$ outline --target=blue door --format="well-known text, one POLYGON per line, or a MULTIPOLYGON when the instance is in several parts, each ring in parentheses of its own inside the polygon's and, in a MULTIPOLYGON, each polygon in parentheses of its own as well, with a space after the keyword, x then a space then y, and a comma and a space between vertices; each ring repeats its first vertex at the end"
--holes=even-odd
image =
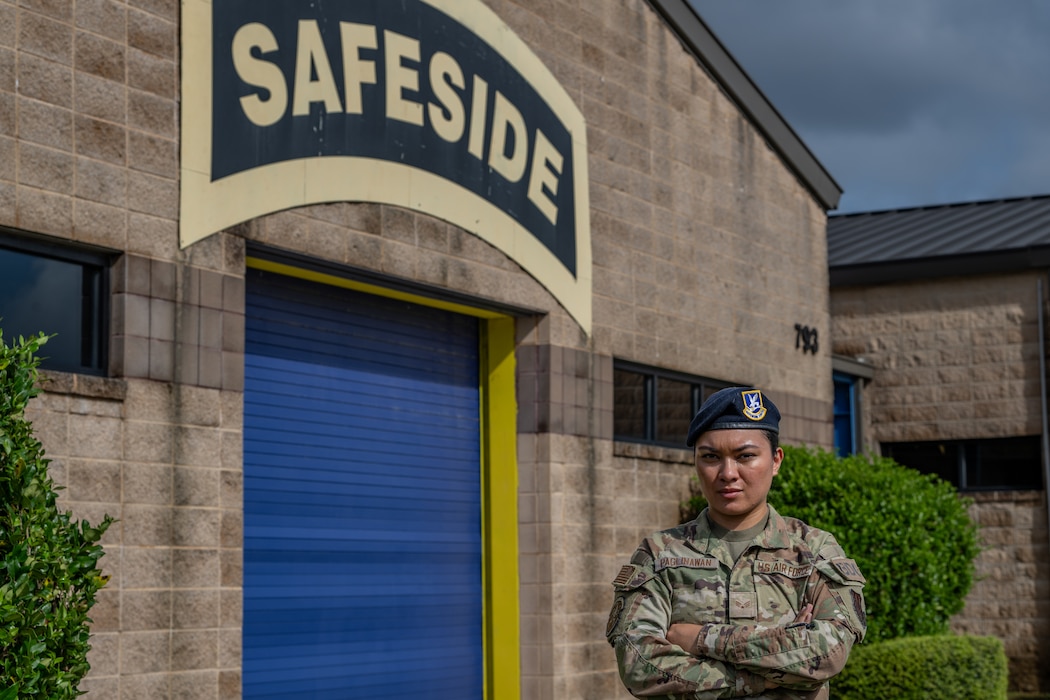
POLYGON ((481 700, 483 683, 480 467, 479 327, 474 318, 249 268, 247 281, 244 420, 244 555, 243 698, 355 698, 481 700))
POLYGON ((855 380, 849 376, 835 372, 833 376, 834 392, 833 414, 834 444, 836 454, 841 457, 857 452, 855 422, 855 380))

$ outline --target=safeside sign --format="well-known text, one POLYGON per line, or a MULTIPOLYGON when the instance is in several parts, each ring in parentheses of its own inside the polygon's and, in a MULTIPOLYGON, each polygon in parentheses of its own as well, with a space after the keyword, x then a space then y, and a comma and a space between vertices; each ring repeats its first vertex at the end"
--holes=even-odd
POLYGON ((282 209, 330 201, 370 201, 401 206, 433 215, 465 228, 500 248, 545 285, 588 332, 590 323, 590 252, 585 123, 582 114, 539 59, 493 12, 476 0, 376 0, 293 2, 270 0, 186 0, 183 4, 183 66, 181 242, 184 247, 232 225, 282 209))

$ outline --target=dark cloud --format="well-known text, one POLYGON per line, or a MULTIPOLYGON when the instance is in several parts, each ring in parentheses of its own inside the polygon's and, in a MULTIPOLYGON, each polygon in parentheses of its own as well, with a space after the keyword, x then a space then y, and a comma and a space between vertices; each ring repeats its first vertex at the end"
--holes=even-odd
POLYGON ((1050 35, 1050 4, 1042 0, 879 0, 691 0, 701 16, 845 190, 839 211, 855 211, 1049 193, 1050 187, 1050 35))

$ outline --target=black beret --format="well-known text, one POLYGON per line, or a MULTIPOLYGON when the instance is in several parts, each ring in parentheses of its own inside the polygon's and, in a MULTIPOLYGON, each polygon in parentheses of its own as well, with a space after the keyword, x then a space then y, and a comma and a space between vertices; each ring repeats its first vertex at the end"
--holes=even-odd
POLYGON ((768 398, 763 396, 760 390, 752 387, 729 387, 716 392, 705 401, 691 422, 686 443, 687 447, 693 447, 700 435, 711 430, 740 429, 751 429, 766 430, 779 433, 780 412, 768 398))

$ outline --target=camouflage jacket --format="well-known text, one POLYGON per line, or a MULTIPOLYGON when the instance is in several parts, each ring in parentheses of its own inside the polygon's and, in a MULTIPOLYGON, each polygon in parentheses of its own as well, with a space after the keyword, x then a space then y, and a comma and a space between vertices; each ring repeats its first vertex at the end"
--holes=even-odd
POLYGON ((623 682, 635 697, 668 700, 706 700, 710 698, 750 697, 771 700, 822 700, 828 697, 828 679, 842 669, 853 643, 862 639, 867 628, 862 591, 864 578, 830 533, 811 527, 794 518, 783 518, 770 506, 768 524, 734 564, 726 545, 712 534, 705 512, 690 523, 654 534, 644 540, 613 582, 615 596, 606 635, 614 648, 623 682), (703 625, 694 649, 684 650, 665 639, 667 628, 676 621, 703 625), (813 604, 813 621, 808 624, 795 624, 796 613, 807 603, 813 604), (780 686, 772 690, 763 690, 767 679, 780 686))

